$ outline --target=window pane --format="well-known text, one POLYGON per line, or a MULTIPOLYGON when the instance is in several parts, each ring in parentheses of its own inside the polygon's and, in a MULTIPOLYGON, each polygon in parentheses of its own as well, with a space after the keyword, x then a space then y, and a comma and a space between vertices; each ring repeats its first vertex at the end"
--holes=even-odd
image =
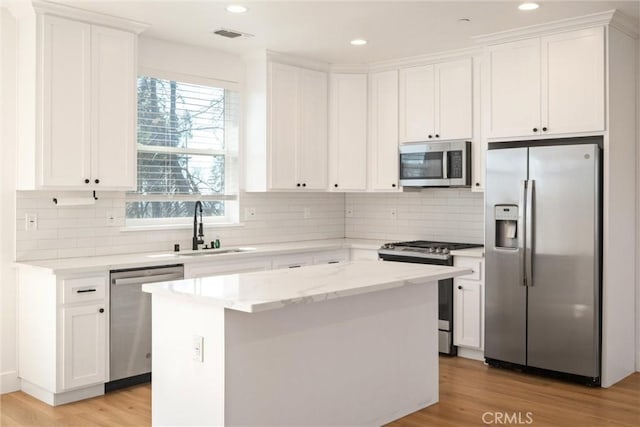
MULTIPOLYGON (((195 201, 134 201, 127 203, 126 211, 126 217, 132 219, 163 218, 194 217, 195 201)), ((225 201, 203 201, 203 216, 225 216, 225 201)))
POLYGON ((144 194, 196 194, 207 195, 224 194, 225 188, 225 157, 218 155, 200 155, 144 152, 138 152, 138 185, 137 192, 144 194))
POLYGON ((203 86, 147 77, 138 77, 138 143, 145 145, 181 148, 220 150, 225 149, 225 89, 203 86))

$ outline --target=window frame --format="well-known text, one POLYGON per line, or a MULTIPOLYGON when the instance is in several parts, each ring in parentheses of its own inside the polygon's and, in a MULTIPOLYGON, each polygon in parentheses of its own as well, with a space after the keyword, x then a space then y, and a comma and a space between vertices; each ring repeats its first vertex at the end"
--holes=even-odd
MULTIPOLYGON (((146 146, 137 142, 137 130, 136 132, 136 159, 141 146, 145 152, 158 152, 218 156, 225 156, 225 194, 207 195, 167 194, 145 194, 133 192, 127 192, 125 198, 125 229, 181 228, 192 227, 192 217, 142 218, 126 218, 126 204, 138 201, 155 201, 164 202, 180 200, 187 201, 225 201, 225 216, 203 216, 204 224, 235 225, 239 224, 239 192, 238 183, 240 178, 239 153, 242 113, 242 98, 241 87, 239 83, 215 79, 201 76, 144 67, 139 67, 135 78, 143 76, 157 79, 170 80, 182 83, 212 87, 237 92, 238 138, 233 144, 227 139, 228 135, 225 130, 225 150, 213 149, 209 150, 203 149, 146 146)), ((135 119, 137 128, 138 110, 136 101, 135 119)), ((138 170, 136 165, 136 177, 138 170)))

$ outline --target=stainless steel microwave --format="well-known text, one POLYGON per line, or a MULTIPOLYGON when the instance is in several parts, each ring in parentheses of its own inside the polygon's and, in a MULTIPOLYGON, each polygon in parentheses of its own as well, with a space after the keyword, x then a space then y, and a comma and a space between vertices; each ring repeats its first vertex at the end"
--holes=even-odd
POLYGON ((412 186, 419 187, 469 187, 471 183, 471 143, 467 141, 419 143, 404 144, 400 146, 400 177, 399 182, 401 186, 408 187, 412 186))

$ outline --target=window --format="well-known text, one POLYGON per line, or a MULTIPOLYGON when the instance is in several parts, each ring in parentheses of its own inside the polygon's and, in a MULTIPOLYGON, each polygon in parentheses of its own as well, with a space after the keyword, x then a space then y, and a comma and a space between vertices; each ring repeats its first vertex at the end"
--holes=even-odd
POLYGON ((194 212, 195 201, 200 200, 203 204, 203 214, 208 222, 232 222, 237 219, 237 159, 239 94, 232 90, 145 76, 140 76, 137 81, 138 109, 137 140, 137 191, 127 194, 126 213, 126 225, 142 225, 188 223, 194 212))

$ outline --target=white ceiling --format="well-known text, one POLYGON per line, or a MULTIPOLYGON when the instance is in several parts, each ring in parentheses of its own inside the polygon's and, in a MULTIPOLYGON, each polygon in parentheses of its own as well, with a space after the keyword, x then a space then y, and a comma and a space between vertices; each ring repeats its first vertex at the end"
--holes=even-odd
POLYGON ((455 49, 473 45, 470 36, 488 33, 613 9, 618 9, 637 20, 640 15, 640 1, 539 1, 541 7, 535 11, 523 12, 516 9, 519 2, 509 1, 256 1, 231 0, 227 1, 209 0, 192 1, 186 0, 53 0, 72 6, 144 22, 151 25, 143 35, 189 44, 203 46, 240 54, 263 48, 332 63, 366 63, 455 49), (256 35, 247 39, 227 39, 212 35, 212 31, 220 27, 232 29, 256 35), (230 3, 246 5, 250 10, 240 16, 226 12, 225 7, 230 3), (366 38, 370 44, 362 47, 353 47, 348 42, 355 38, 366 38), (457 22, 461 18, 470 18, 470 23, 457 22))

